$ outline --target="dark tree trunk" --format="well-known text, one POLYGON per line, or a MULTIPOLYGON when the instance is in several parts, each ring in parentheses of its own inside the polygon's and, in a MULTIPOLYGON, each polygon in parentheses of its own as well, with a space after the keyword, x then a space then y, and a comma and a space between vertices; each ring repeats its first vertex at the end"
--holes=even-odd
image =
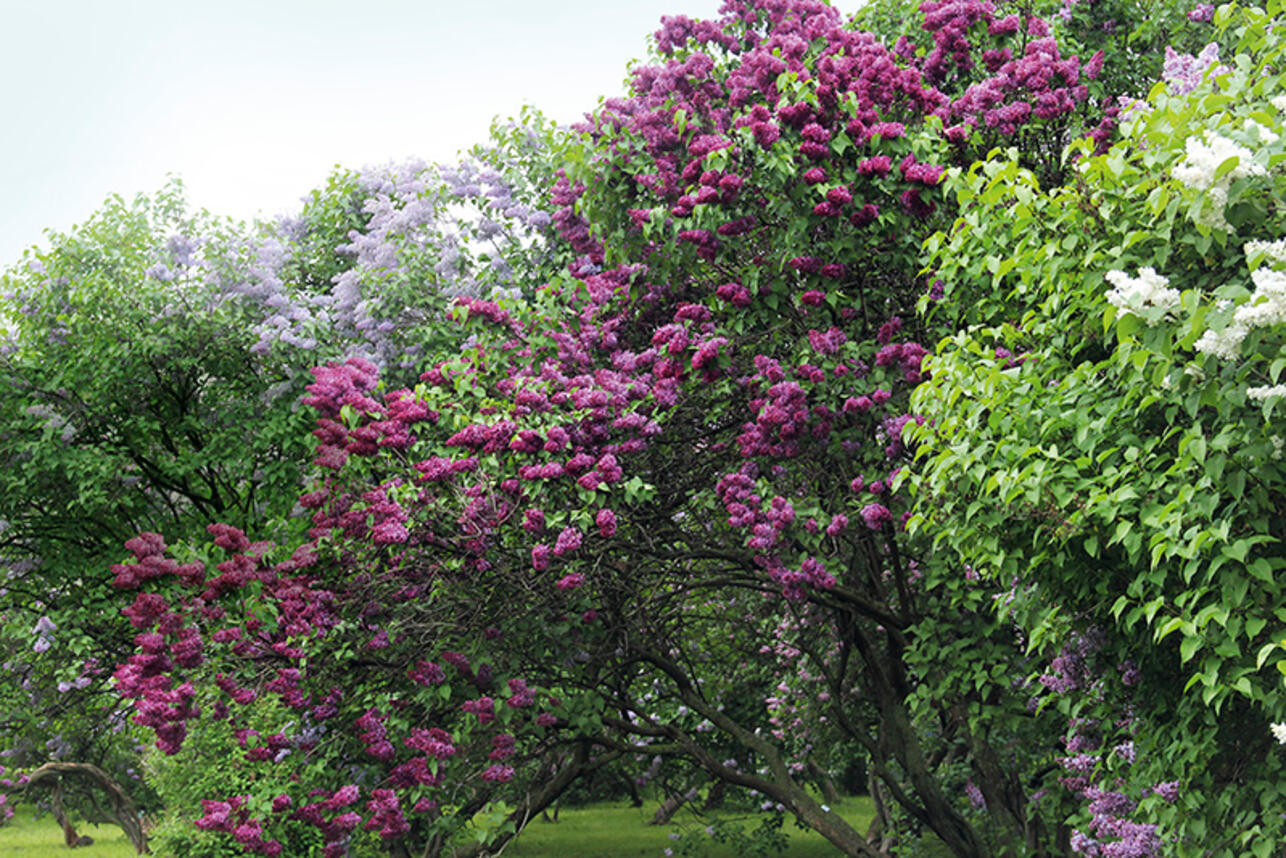
POLYGON ((667 825, 686 801, 682 795, 672 794, 665 799, 655 813, 649 824, 654 825, 667 825))
POLYGON ((60 780, 55 780, 51 793, 51 813, 56 823, 63 831, 65 847, 72 848, 80 845, 80 837, 72 825, 63 805, 62 794, 62 786, 60 780))
POLYGON ((717 809, 723 806, 726 795, 726 783, 723 781, 716 781, 710 788, 703 806, 703 810, 708 811, 717 809))
POLYGON ((390 858, 412 858, 412 854, 408 846, 403 841, 395 841, 388 844, 387 848, 390 858))
MULTIPOLYGON (((115 781, 101 769, 91 764, 77 763, 50 762, 41 766, 30 774, 26 787, 27 791, 42 785, 47 781, 53 781, 53 794, 58 811, 62 811, 62 776, 78 777, 94 786, 107 795, 111 805, 111 815, 129 838, 137 854, 147 854, 149 850, 138 812, 132 801, 115 781)), ((63 825, 66 836, 70 838, 74 833, 64 811, 59 823, 63 825)), ((76 837, 78 842, 83 838, 76 837)))
POLYGON ((875 813, 866 835, 867 842, 882 852, 888 852, 896 843, 892 833, 892 828, 884 793, 883 785, 872 770, 868 775, 868 792, 873 801, 875 813))
POLYGON ((925 822, 957 858, 989 858, 990 853, 977 834, 944 794, 923 753, 917 737, 912 729, 902 700, 890 698, 883 699, 881 710, 882 732, 904 772, 923 808, 925 822))
POLYGON ((631 807, 636 808, 642 807, 644 803, 642 797, 639 792, 638 786, 633 778, 627 775, 625 780, 627 789, 631 799, 631 807))
POLYGON ((825 801, 829 804, 836 805, 842 801, 842 797, 834 781, 828 772, 814 760, 810 758, 807 762, 808 769, 813 779, 817 784, 825 801))
POLYGON ((862 858, 887 858, 877 851, 835 811, 825 810, 791 775, 790 768, 779 749, 761 736, 736 721, 696 692, 688 678, 674 662, 657 652, 645 652, 644 657, 663 671, 674 681, 680 700, 692 710, 704 716, 720 730, 763 758, 767 771, 761 775, 744 772, 723 765, 705 746, 683 731, 671 726, 666 729, 678 746, 714 778, 751 789, 783 807, 803 825, 818 832, 844 855, 862 858))

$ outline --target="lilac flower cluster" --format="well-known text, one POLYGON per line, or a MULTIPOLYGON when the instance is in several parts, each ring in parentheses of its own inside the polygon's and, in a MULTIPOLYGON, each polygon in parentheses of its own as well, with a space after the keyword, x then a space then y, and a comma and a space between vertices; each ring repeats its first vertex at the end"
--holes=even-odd
POLYGON ((254 310, 259 317, 250 329, 258 338, 251 351, 265 354, 277 342, 309 352, 318 346, 317 334, 331 324, 331 295, 299 295, 284 280, 289 254, 288 248, 277 235, 266 234, 216 251, 211 247, 205 279, 224 300, 239 300, 243 307, 254 310))
POLYGON ((1183 95, 1195 89, 1207 76, 1216 77, 1229 71, 1228 67, 1220 64, 1218 43, 1212 42, 1207 45, 1195 56, 1176 52, 1171 46, 1167 45, 1165 51, 1162 78, 1169 86, 1170 91, 1177 95, 1183 95))
MULTIPOLYGON (((1088 98, 1088 88, 1080 79, 1082 68, 1077 57, 1063 58, 1055 39, 1043 38, 1028 42, 1020 59, 1011 59, 1007 50, 987 58, 993 74, 982 82, 969 87, 949 108, 949 115, 955 124, 948 132, 953 139, 963 139, 962 126, 997 130, 1008 137, 1033 119, 1052 120, 1069 115, 1088 98)), ((1086 76, 1092 79, 1101 67, 1102 57, 1097 56, 1084 67, 1086 76)))
POLYGON ((354 264, 334 279, 333 304, 336 325, 360 344, 349 354, 363 356, 379 366, 412 361, 419 348, 397 335, 436 318, 431 306, 455 297, 518 297, 517 273, 543 264, 548 254, 544 240, 553 221, 550 213, 527 201, 501 171, 481 160, 467 159, 456 165, 432 167, 419 160, 362 171, 357 180, 366 198, 362 208, 368 220, 364 229, 353 231, 339 250, 354 257, 354 264))
POLYGON ((1188 12, 1186 16, 1188 20, 1197 23, 1209 23, 1213 21, 1215 9, 1214 4, 1206 3, 1200 3, 1188 12))
POLYGON ((37 636, 32 646, 33 651, 40 653, 47 651, 51 646, 54 639, 52 633, 57 630, 56 624, 46 615, 42 615, 37 622, 32 631, 37 636))
MULTIPOLYGON (((4 826, 14 815, 14 809, 6 793, 0 792, 0 827, 4 826)), ((0 788, 11 788, 16 787, 20 789, 27 783, 27 775, 20 775, 16 780, 5 776, 6 768, 0 764, 0 788)))
MULTIPOLYGON (((1065 773, 1058 781, 1073 794, 1085 801, 1090 820, 1086 828, 1072 832, 1072 851, 1090 858, 1159 858, 1165 846, 1156 824, 1131 820, 1140 804, 1123 792, 1124 774, 1136 765, 1137 754, 1134 740, 1129 737, 1135 721, 1128 717, 1114 723, 1073 716, 1064 745, 1067 755, 1058 759, 1065 773), (1119 740, 1108 739, 1118 729, 1126 732, 1119 740)), ((1093 629, 1075 635, 1051 662, 1049 671, 1040 677, 1040 684, 1056 695, 1074 695, 1103 702, 1109 685, 1096 662, 1106 640, 1101 630, 1093 629)), ((1153 793, 1171 805, 1178 800, 1178 782, 1164 782, 1142 789, 1142 797, 1153 793)), ((1118 666, 1120 686, 1132 690, 1139 682, 1138 666, 1130 660, 1118 666)))

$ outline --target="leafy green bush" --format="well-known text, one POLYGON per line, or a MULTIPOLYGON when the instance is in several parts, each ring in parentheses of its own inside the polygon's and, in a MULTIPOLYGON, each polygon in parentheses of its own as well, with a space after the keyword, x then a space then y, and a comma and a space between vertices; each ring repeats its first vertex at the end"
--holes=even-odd
MULTIPOLYGON (((215 795, 244 795, 253 793, 262 777, 262 768, 227 750, 237 746, 236 728, 227 721, 207 719, 192 734, 179 753, 169 756, 154 750, 147 756, 146 765, 148 780, 159 796, 164 809, 156 827, 150 832, 151 846, 159 855, 187 858, 223 858, 243 854, 238 844, 219 832, 203 831, 195 825, 202 799, 215 795)), ((316 829, 301 823, 287 823, 283 827, 282 839, 290 856, 320 855, 322 838, 316 829)), ((261 703, 254 708, 249 720, 270 734, 291 720, 283 709, 270 703, 261 703)))
POLYGON ((920 472, 910 483, 919 498, 911 527, 952 551, 978 576, 1011 587, 1000 614, 1027 634, 1039 676, 1031 691, 1036 711, 1064 719, 1064 781, 1086 804, 1070 818, 1083 852, 1133 840, 1176 855, 1268 855, 1282 838, 1283 763, 1268 725, 1286 717, 1282 545, 1286 532, 1280 375, 1286 367, 1286 209, 1283 72, 1286 41, 1271 23, 1284 9, 1277 1, 1264 10, 1222 7, 1214 23, 1239 52, 1190 92, 1160 82, 1127 123, 1127 138, 1101 157, 1077 147, 1070 181, 1046 192, 1009 152, 950 176, 963 212, 952 231, 929 242, 948 297, 932 314, 956 312, 959 333, 944 340, 928 363, 932 380, 915 391, 913 408, 932 419, 910 432, 919 446, 920 472))

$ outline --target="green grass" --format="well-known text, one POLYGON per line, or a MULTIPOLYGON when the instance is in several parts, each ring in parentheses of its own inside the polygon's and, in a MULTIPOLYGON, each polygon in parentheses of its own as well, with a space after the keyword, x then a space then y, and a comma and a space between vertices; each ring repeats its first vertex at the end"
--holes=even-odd
MULTIPOLYGON (((708 848, 701 854, 715 858, 738 858, 738 854, 725 846, 718 846, 700 833, 710 819, 683 810, 669 827, 647 825, 656 809, 654 802, 634 809, 625 802, 613 802, 560 810, 557 823, 535 819, 503 853, 514 858, 660 858, 665 848, 674 846, 668 835, 672 832, 683 832, 684 837, 701 836, 708 848)), ((36 821, 29 813, 20 812, 5 826, 0 828, 0 854, 6 858, 126 858, 135 854, 124 832, 112 825, 80 825, 76 831, 94 837, 94 844, 72 850, 65 849, 61 830, 48 815, 36 821)), ((782 854, 788 858, 827 858, 836 854, 834 847, 813 831, 801 831, 788 819, 783 829, 789 838, 789 848, 782 854)), ((860 831, 864 831, 873 814, 869 798, 848 798, 835 810, 860 831)), ((751 814, 720 812, 714 815, 727 819, 746 818, 748 828, 758 823, 751 814)))
POLYGON ((125 858, 136 854, 127 836, 118 826, 81 824, 75 826, 78 834, 91 836, 95 842, 91 845, 70 850, 65 847, 62 829, 47 815, 38 820, 34 819, 28 808, 18 810, 8 824, 0 828, 0 854, 7 858, 83 858, 125 858))
MULTIPOLYGON (((554 858, 559 855, 574 858, 659 858, 665 849, 675 845, 668 836, 671 832, 684 832, 683 837, 701 836, 707 847, 701 854, 716 858, 736 858, 739 854, 729 847, 716 844, 700 832, 710 820, 682 811, 670 826, 652 826, 647 824, 656 808, 652 802, 641 808, 632 808, 624 801, 561 810, 557 823, 546 822, 539 818, 531 822, 504 854, 516 858, 554 858)), ((789 818, 782 830, 789 836, 789 846, 783 855, 789 858, 827 858, 836 854, 835 848, 814 831, 800 831, 789 818)), ((874 813, 868 798, 848 798, 835 810, 858 830, 864 832, 874 813)), ((725 818, 741 818, 742 814, 719 812, 717 816, 725 818)), ((757 824, 752 814, 745 814, 748 828, 757 824)))

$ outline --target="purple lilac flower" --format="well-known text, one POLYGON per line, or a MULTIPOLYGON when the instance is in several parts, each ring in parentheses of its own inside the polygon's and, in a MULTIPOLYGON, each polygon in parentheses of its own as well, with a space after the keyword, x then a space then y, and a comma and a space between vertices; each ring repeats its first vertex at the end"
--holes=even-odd
POLYGON ((1228 67, 1220 64, 1218 44, 1212 41, 1195 56, 1177 53, 1171 46, 1166 46, 1162 77, 1169 85, 1174 94, 1181 95, 1192 91, 1202 82, 1208 70, 1214 67, 1211 77, 1227 73, 1228 67))
POLYGON ((878 530, 885 524, 892 521, 892 515, 888 509, 880 503, 867 504, 861 511, 860 514, 866 526, 872 530, 878 530))

